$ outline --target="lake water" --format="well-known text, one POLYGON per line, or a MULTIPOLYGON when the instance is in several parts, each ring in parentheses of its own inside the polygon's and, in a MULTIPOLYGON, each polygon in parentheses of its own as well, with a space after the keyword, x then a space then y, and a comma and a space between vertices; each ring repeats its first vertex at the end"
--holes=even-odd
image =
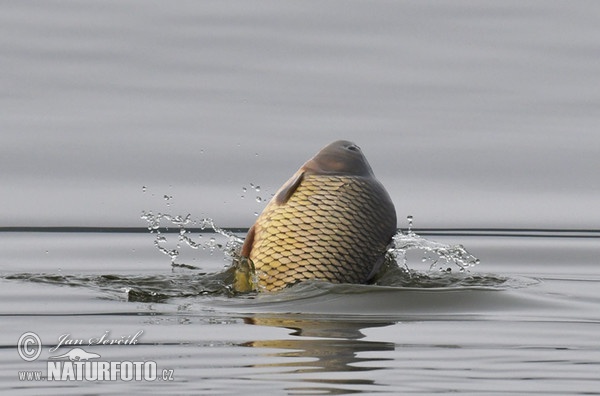
MULTIPOLYGON (((463 242, 483 261, 467 274, 437 274, 437 285, 426 286, 425 282, 408 287, 308 284, 271 295, 229 297, 222 293, 201 293, 207 289, 198 270, 169 267, 165 257, 150 247, 154 238, 148 234, 106 233, 2 233, 2 247, 4 258, 0 308, 2 315, 0 387, 8 394, 111 394, 153 392, 176 394, 238 394, 242 392, 278 394, 431 394, 435 393, 500 394, 597 394, 600 363, 599 331, 600 275, 597 259, 600 252, 597 232, 576 237, 560 236, 428 236, 447 243, 463 242), (142 330, 138 345, 83 345, 84 350, 98 354, 106 361, 155 361, 159 369, 173 370, 173 382, 18 381, 18 372, 28 370, 46 371, 47 358, 69 350, 68 345, 51 354, 49 350, 64 333, 75 339, 99 338, 107 331, 115 338, 132 336, 142 330), (38 361, 24 362, 16 352, 16 342, 28 330, 37 333, 45 346, 38 361)), ((220 272, 227 264, 220 253, 200 249, 196 254, 203 272, 220 272)), ((407 256, 410 267, 424 275, 430 266, 407 256)))
POLYGON ((551 1, 529 2, 344 1, 302 2, 270 1, 121 1, 23 1, 0 4, 0 356, 0 391, 9 394, 114 394, 151 392, 169 394, 436 394, 600 394, 600 213, 598 209, 600 154, 600 61, 600 3, 551 1), (222 236, 198 228, 202 218, 213 218, 217 226, 232 228, 240 239, 277 188, 323 145, 342 138, 358 143, 396 205, 400 229, 407 230, 407 216, 414 216, 414 229, 429 242, 463 246, 481 262, 465 272, 427 252, 413 249, 405 255, 412 278, 390 276, 378 285, 303 284, 273 295, 233 295, 227 291, 222 236), (135 340, 134 345, 78 345, 108 362, 154 362, 166 381, 53 381, 19 380, 19 373, 46 372, 47 365, 76 344, 49 350, 63 339, 135 340), (189 237, 203 247, 194 249, 178 241, 177 224, 162 224, 159 248, 180 250, 174 262, 158 250, 142 214, 190 216, 189 237), (34 332, 44 344, 39 357, 29 363, 18 354, 17 343, 25 332, 34 332))

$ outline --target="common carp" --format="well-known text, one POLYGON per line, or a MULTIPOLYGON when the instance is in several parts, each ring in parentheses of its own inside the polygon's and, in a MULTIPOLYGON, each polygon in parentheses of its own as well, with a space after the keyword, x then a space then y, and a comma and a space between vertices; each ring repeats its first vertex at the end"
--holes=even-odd
POLYGON ((279 189, 250 229, 241 250, 242 260, 246 260, 246 268, 255 271, 253 279, 239 265, 234 286, 239 291, 275 291, 296 283, 311 279, 325 280, 334 283, 366 283, 375 275, 383 263, 397 226, 395 208, 385 188, 375 177, 370 166, 360 148, 352 142, 340 140, 326 146, 307 162, 279 189))

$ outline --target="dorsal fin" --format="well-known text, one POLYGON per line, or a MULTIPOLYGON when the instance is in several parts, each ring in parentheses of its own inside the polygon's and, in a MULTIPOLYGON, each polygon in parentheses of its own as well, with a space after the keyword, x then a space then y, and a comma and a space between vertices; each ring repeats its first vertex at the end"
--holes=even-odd
POLYGON ((286 203, 294 193, 298 187, 301 183, 303 179, 305 171, 302 168, 296 172, 280 189, 275 197, 275 201, 278 205, 282 205, 286 203))

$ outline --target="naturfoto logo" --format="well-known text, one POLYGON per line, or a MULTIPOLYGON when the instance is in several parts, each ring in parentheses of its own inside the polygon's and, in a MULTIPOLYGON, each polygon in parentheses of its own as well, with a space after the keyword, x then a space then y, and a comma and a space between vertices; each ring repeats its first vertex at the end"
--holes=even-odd
MULTIPOLYGON (((164 369, 159 373, 156 362, 152 361, 103 361, 100 354, 87 350, 89 347, 107 345, 137 345, 144 331, 140 329, 137 333, 118 337, 111 337, 110 331, 106 331, 100 336, 83 339, 79 338, 72 338, 69 333, 60 335, 56 344, 48 349, 48 353, 57 353, 59 348, 71 347, 71 349, 65 352, 48 356, 46 363, 46 376, 41 370, 22 371, 18 373, 20 381, 157 381, 173 381, 173 369, 164 369)), ((17 345, 18 352, 22 359, 29 362, 36 361, 40 357, 42 350, 42 340, 35 332, 25 332, 19 339, 17 345)))

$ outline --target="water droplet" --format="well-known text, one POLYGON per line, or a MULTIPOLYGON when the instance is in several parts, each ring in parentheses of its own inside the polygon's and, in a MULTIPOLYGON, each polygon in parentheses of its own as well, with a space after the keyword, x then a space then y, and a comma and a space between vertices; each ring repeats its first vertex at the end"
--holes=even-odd
POLYGON ((254 216, 258 216, 258 212, 254 212, 254 216))
POLYGON ((142 186, 142 192, 145 193, 147 189, 147 187, 146 186, 142 186))
POLYGON ((259 196, 256 197, 256 202, 260 202, 258 203, 262 202, 262 198, 259 196))
POLYGON ((254 186, 256 187, 254 188, 256 192, 260 192, 260 186, 256 185, 258 186, 254 186))
POLYGON ((247 188, 246 187, 242 187, 242 190, 245 194, 247 192, 247 188))

